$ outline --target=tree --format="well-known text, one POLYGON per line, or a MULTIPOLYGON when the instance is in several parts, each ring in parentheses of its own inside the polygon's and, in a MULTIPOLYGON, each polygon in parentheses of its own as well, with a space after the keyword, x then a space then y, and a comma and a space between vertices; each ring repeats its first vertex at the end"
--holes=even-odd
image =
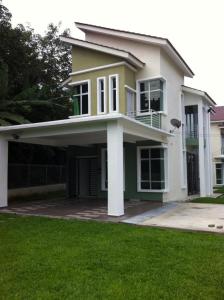
MULTIPOLYGON (((19 24, 13 29, 11 25, 11 14, 1 1, 0 4, 0 102, 0 125, 13 124, 24 122, 35 122, 59 119, 67 118, 70 113, 69 96, 68 92, 62 91, 59 87, 60 83, 68 77, 71 70, 71 56, 69 47, 61 43, 59 38, 60 28, 60 23, 58 26, 50 24, 45 35, 35 34, 33 29, 19 24)), ((69 29, 63 31, 62 35, 69 36, 69 29)))

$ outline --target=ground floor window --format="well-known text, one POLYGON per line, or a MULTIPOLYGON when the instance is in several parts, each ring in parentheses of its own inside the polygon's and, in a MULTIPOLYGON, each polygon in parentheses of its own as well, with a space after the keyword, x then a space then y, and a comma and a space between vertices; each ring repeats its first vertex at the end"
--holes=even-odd
POLYGON ((217 163, 216 166, 216 183, 217 185, 224 184, 224 164, 222 163, 217 163))
POLYGON ((159 147, 139 147, 138 150, 138 190, 141 191, 157 191, 155 190, 161 191, 166 189, 166 164, 167 160, 166 157, 167 149, 159 147))

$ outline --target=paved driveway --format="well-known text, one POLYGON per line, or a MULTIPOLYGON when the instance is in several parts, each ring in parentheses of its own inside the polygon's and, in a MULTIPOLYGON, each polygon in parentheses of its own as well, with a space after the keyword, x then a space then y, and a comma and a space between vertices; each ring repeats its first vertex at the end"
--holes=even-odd
POLYGON ((165 205, 161 208, 155 209, 147 213, 142 214, 136 217, 127 219, 123 222, 129 223, 148 226, 153 226, 175 228, 191 230, 195 230, 215 232, 224 233, 224 205, 214 204, 208 204, 186 203, 170 203, 165 205))

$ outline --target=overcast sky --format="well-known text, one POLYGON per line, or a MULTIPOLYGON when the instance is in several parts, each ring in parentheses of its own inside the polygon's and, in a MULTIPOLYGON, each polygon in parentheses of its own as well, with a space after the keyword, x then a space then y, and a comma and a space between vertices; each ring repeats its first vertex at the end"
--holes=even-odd
POLYGON ((220 105, 224 105, 223 85, 224 77, 224 0, 137 0, 133 1, 129 0, 115 0, 111 1, 101 0, 82 0, 78 1, 72 0, 39 0, 35 1, 25 0, 3 0, 3 4, 6 5, 13 15, 13 24, 21 23, 24 24, 28 23, 39 33, 43 33, 50 22, 57 23, 62 20, 62 27, 66 27, 70 28, 73 36, 80 38, 84 38, 83 34, 75 28, 74 22, 76 21, 120 29, 128 30, 168 38, 180 53, 192 69, 196 75, 193 79, 186 78, 185 83, 186 85, 207 91, 214 100, 220 105))

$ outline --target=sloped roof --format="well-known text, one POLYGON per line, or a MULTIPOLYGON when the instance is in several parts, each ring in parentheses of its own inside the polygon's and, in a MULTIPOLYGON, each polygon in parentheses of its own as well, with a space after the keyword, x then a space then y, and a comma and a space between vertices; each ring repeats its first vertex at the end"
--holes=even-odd
POLYGON ((215 113, 211 115, 211 121, 214 122, 220 121, 224 121, 224 106, 216 106, 214 109, 215 113))
POLYGON ((202 90, 190 87, 183 85, 182 84, 182 89, 183 91, 198 95, 202 97, 208 101, 213 107, 217 104, 216 103, 211 97, 208 93, 202 90))
POLYGON ((167 38, 165 38, 149 35, 134 32, 122 30, 115 29, 99 26, 83 23, 79 22, 75 22, 75 23, 77 27, 78 28, 84 32, 97 32, 97 33, 109 35, 114 36, 119 36, 119 37, 138 41, 139 42, 143 42, 160 46, 183 71, 185 75, 192 78, 194 75, 193 71, 191 69, 186 62, 172 44, 167 38))

